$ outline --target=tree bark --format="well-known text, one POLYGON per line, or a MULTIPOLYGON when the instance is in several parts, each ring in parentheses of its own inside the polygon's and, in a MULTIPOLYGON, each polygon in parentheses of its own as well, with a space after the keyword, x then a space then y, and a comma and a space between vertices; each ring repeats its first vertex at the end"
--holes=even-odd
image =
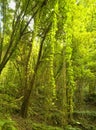
POLYGON ((50 29, 51 25, 51 23, 50 23, 47 29, 46 29, 43 37, 40 44, 40 47, 37 59, 37 61, 36 65, 34 69, 34 73, 32 78, 29 84, 30 85, 28 90, 27 91, 25 90, 24 98, 21 108, 21 116, 24 118, 28 117, 27 116, 29 104, 30 97, 31 95, 32 89, 34 85, 35 79, 39 66, 42 53, 43 46, 46 36, 50 29))

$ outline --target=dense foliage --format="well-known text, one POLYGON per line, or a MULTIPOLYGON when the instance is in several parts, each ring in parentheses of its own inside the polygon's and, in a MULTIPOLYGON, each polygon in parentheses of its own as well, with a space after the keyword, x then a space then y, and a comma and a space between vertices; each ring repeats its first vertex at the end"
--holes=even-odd
MULTIPOLYGON (((65 128, 66 130, 72 129, 76 130, 83 129, 96 129, 95 113, 96 109, 96 0, 55 0, 56 1, 50 0, 0 0, 0 115, 4 115, 4 120, 10 120, 5 117, 14 117, 14 115, 18 115, 18 118, 30 119, 31 121, 40 123, 44 123, 44 125, 34 123, 30 125, 31 129, 37 130, 44 129, 57 129, 57 130, 65 128), (86 124, 82 124, 82 123, 90 121, 90 128, 86 128, 86 124), (88 116, 88 121, 83 119, 88 116), (57 126, 62 128, 53 127, 51 126, 57 126), (86 115, 87 112, 91 113, 86 115)), ((15 126, 13 124, 11 129, 15 130, 15 126)), ((2 130, 7 129, 2 126, 2 130)))

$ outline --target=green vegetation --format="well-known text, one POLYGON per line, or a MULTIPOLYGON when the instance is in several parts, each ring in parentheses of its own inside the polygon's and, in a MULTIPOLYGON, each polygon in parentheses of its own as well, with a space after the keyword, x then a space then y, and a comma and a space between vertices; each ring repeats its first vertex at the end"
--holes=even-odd
POLYGON ((1 130, 67 130, 96 130, 96 0, 0 0, 0 126, 1 130))
POLYGON ((0 120, 0 130, 17 130, 16 125, 16 123, 14 121, 10 120, 6 120, 2 119, 4 120, 0 120))
POLYGON ((62 128, 55 127, 49 126, 42 124, 38 124, 34 123, 33 125, 32 123, 32 129, 35 130, 62 130, 62 128))

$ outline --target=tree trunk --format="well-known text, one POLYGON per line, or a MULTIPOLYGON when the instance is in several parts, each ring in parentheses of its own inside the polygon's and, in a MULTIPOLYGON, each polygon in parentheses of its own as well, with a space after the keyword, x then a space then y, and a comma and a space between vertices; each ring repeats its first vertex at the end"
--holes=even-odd
POLYGON ((30 93, 32 91, 27 91, 24 97, 24 98, 21 108, 21 115, 24 119, 25 118, 27 117, 28 105, 29 105, 30 93))
POLYGON ((42 52, 44 41, 48 32, 49 32, 50 28, 52 23, 51 22, 46 30, 45 30, 43 39, 41 40, 40 47, 37 59, 37 62, 34 69, 34 73, 32 78, 29 84, 29 89, 26 90, 28 91, 25 90, 24 98, 21 108, 21 116, 24 118, 28 117, 27 116, 28 109, 29 105, 30 96, 31 96, 32 89, 34 85, 35 79, 39 66, 42 53, 42 52))
POLYGON ((31 94, 32 88, 33 88, 35 79, 36 73, 34 73, 33 77, 30 83, 30 89, 25 90, 25 92, 23 102, 21 108, 21 113, 20 113, 23 118, 26 118, 27 116, 29 104, 31 94))

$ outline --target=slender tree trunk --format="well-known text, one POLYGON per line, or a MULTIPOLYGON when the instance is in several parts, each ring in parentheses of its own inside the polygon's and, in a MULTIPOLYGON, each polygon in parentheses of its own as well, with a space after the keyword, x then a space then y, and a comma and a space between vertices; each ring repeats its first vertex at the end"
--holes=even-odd
POLYGON ((25 117, 26 119, 28 110, 30 98, 32 89, 34 84, 35 78, 36 73, 34 73, 31 83, 31 88, 30 89, 25 91, 23 102, 21 108, 21 115, 24 119, 25 117))
POLYGON ((39 53, 38 54, 37 61, 36 65, 34 69, 34 73, 32 78, 30 82, 28 87, 26 87, 30 89, 25 90, 25 92, 23 102, 21 108, 21 116, 24 118, 28 117, 27 116, 29 104, 30 97, 31 95, 32 89, 34 85, 35 79, 39 66, 42 53, 43 46, 46 36, 50 29, 52 23, 51 22, 46 30, 45 29, 44 36, 41 41, 40 46, 39 53))

